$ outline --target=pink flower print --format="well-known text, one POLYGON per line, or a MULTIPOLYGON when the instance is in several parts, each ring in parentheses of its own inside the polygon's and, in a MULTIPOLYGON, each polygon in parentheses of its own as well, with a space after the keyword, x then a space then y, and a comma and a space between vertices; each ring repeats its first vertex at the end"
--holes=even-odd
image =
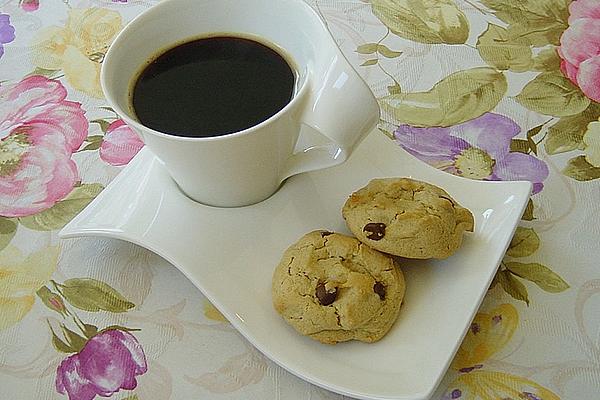
POLYGON ((561 45, 558 50, 559 54, 562 59, 561 70, 572 82, 578 86, 587 97, 600 103, 600 2, 596 0, 576 0, 571 3, 569 7, 570 14, 569 19, 569 26, 560 39, 561 45))
POLYGON ((482 116, 473 120, 447 128, 420 128, 402 124, 394 133, 397 142, 408 152, 423 161, 448 172, 472 179, 497 181, 516 180, 527 180, 533 183, 533 193, 539 193, 543 188, 543 183, 549 174, 548 168, 544 162, 529 154, 510 152, 511 140, 520 133, 521 129, 516 123, 509 118, 498 114, 487 113, 482 116))
POLYGON ((62 361, 57 370, 56 382, 56 388, 59 393, 68 394, 69 400, 92 400, 97 396, 108 397, 122 389, 131 390, 137 386, 136 376, 141 375, 147 372, 147 363, 142 347, 133 335, 128 332, 119 330, 108 330, 93 337, 88 341, 80 352, 69 357, 62 361))
POLYGON ((32 12, 38 10, 39 6, 39 0, 21 0, 20 2, 20 6, 24 11, 28 12, 32 12))
POLYGON ((101 146, 99 151, 101 159, 112 165, 118 166, 127 165, 144 145, 139 137, 123 120, 119 119, 109 125, 101 146))
POLYGON ((69 194, 79 179, 77 167, 71 157, 79 148, 87 136, 88 124, 80 104, 66 100, 67 92, 65 88, 59 81, 51 80, 42 76, 32 76, 22 80, 16 84, 0 86, 0 215, 10 217, 21 217, 38 213, 49 208, 69 194))

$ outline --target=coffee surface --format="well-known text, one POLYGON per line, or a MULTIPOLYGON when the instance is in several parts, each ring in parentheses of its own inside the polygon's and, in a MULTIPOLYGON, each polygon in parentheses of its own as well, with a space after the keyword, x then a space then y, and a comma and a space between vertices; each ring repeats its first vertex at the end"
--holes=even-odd
POLYGON ((160 132, 183 137, 208 137, 225 135, 247 129, 268 119, 288 104, 293 96, 295 80, 294 71, 282 55, 264 44, 246 38, 222 36, 198 39, 174 47, 161 54, 144 68, 134 83, 131 102, 138 120, 144 125, 160 132))

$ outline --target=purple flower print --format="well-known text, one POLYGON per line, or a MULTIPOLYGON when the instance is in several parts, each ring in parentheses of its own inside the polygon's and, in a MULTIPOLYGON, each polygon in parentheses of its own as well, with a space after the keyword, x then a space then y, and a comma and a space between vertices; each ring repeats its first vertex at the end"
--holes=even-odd
POLYGON ((453 400, 460 399, 462 396, 462 391, 459 389, 455 389, 450 392, 444 393, 446 394, 439 399, 441 400, 453 400))
POLYGON ((543 188, 543 181, 547 178, 549 173, 548 168, 544 162, 531 155, 510 151, 511 140, 520 133, 521 129, 516 123, 509 118, 498 114, 488 113, 476 119, 461 124, 446 128, 419 128, 408 125, 400 125, 394 133, 398 144, 411 154, 435 167, 451 173, 473 179, 494 181, 521 180, 527 180, 533 183, 533 193, 539 193, 543 188))
POLYGON ((108 397, 122 389, 131 390, 137 386, 136 376, 147 372, 147 366, 145 356, 141 346, 131 333, 119 330, 108 330, 93 337, 88 341, 80 352, 69 357, 62 361, 57 370, 56 387, 59 393, 68 394, 69 400, 92 400, 96 395, 108 397))
POLYGON ((4 53, 4 44, 12 42, 15 38, 15 31, 14 27, 10 23, 10 17, 6 14, 0 13, 0 58, 4 53))

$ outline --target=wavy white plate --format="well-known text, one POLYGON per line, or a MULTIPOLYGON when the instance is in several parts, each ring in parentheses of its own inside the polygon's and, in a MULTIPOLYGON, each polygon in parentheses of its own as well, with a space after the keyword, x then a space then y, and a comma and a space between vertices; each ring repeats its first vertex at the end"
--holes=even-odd
POLYGON ((233 209, 220 209, 197 204, 183 195, 166 172, 161 162, 147 149, 142 150, 125 170, 81 213, 61 231, 60 237, 103 236, 130 241, 159 254, 185 274, 249 341, 268 357, 295 375, 329 390, 363 399, 428 399, 435 390, 458 347, 491 281, 527 203, 531 188, 529 182, 481 182, 464 179, 441 172, 422 163, 405 152, 380 133, 374 132, 368 136, 348 162, 338 167, 293 177, 270 199, 249 207, 233 209), (367 344, 352 342, 329 346, 299 335, 278 316, 271 304, 271 275, 285 249, 307 232, 319 228, 348 233, 341 215, 341 207, 350 193, 363 186, 373 177, 410 176, 444 187, 456 200, 474 212, 476 223, 475 233, 468 235, 460 251, 446 261, 406 262, 403 267, 407 282, 407 294, 398 320, 387 336, 377 343, 367 344))

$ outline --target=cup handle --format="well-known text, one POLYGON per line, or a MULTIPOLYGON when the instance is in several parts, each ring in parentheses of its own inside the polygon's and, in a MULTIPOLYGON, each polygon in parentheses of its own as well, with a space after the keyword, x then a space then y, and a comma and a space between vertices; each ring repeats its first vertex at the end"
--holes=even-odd
POLYGON ((342 55, 338 53, 333 56, 328 68, 323 73, 324 78, 319 84, 310 88, 303 112, 300 118, 301 123, 317 131, 332 142, 328 144, 308 147, 296 153, 289 158, 281 176, 281 181, 296 174, 325 168, 341 164, 350 156, 355 148, 361 141, 378 123, 380 116, 380 111, 376 99, 367 85, 342 55))

